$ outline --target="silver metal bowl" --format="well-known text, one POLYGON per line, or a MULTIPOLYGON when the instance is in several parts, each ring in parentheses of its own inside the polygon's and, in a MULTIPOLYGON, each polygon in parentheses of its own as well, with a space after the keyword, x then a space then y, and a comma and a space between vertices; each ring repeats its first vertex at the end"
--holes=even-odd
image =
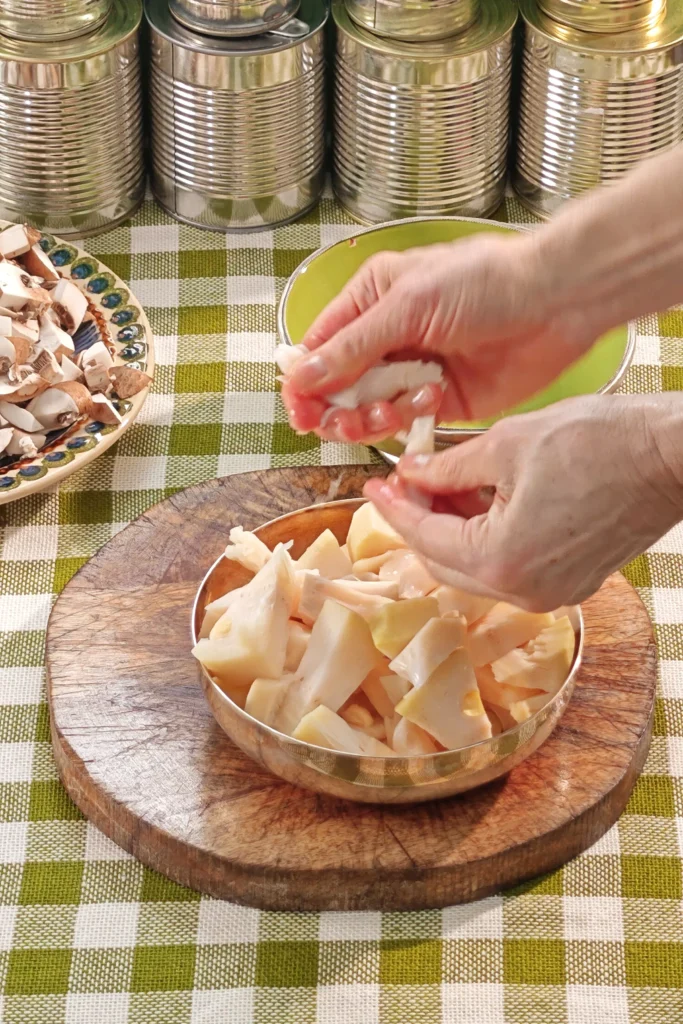
MULTIPOLYGON (((302 742, 268 727, 246 713, 201 669, 203 690, 216 721, 236 745, 257 762, 288 782, 314 791, 359 802, 382 804, 422 802, 467 791, 500 777, 530 756, 550 735, 569 702, 575 686, 583 651, 584 627, 580 607, 568 610, 577 635, 574 661, 566 681, 554 698, 528 721, 493 738, 459 750, 416 757, 375 758, 337 752, 302 742)), ((353 512, 365 501, 360 497, 310 506, 266 523, 255 532, 270 547, 293 538, 292 556, 296 559, 323 530, 330 528, 340 542, 344 542, 353 512)), ((235 563, 221 557, 211 566, 199 588, 192 612, 191 629, 192 641, 196 644, 206 604, 244 583, 250 576, 235 563)))

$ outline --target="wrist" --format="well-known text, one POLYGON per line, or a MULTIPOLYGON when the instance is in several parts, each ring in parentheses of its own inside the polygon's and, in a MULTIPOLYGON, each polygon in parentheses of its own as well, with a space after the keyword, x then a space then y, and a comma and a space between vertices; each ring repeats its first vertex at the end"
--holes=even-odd
MULTIPOLYGON (((671 505, 683 512, 683 395, 671 394, 633 397, 639 406, 645 450, 644 455, 651 467, 651 482, 658 492, 669 501, 671 505)), ((625 401, 630 403, 629 399, 625 397, 625 401)))

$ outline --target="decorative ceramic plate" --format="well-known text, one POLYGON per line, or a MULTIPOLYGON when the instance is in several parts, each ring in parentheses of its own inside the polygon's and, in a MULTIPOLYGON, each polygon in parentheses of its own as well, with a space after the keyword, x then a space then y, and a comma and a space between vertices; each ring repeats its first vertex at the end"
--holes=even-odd
MULTIPOLYGON (((71 244, 43 232, 40 244, 62 276, 72 281, 86 297, 92 319, 82 324, 72 339, 77 354, 101 340, 106 344, 116 365, 131 366, 153 377, 154 365, 153 337, 147 317, 139 303, 120 279, 98 260, 71 244)), ((123 421, 115 427, 83 418, 65 429, 48 433, 46 443, 34 458, 0 457, 0 505, 10 502, 53 486, 89 463, 113 445, 136 419, 149 392, 145 389, 124 402, 113 391, 109 396, 123 421)), ((9 226, 8 222, 0 220, 0 229, 9 226)))

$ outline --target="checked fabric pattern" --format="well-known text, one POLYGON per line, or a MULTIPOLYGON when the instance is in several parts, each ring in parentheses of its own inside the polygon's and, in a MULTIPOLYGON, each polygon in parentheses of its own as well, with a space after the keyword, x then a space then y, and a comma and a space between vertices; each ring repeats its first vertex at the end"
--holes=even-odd
MULTIPOLYGON (((287 277, 312 249, 357 231, 329 196, 304 222, 262 234, 227 237, 175 224, 149 200, 131 224, 88 242, 86 248, 126 279, 147 310, 156 336, 157 380, 140 418, 120 443, 55 491, 0 508, 0 1020, 6 1024, 683 1024, 683 526, 625 570, 645 600, 656 625, 661 662, 655 735, 645 771, 621 820, 595 847, 549 877, 477 904, 426 913, 273 914, 244 909, 186 891, 144 868, 87 824, 57 781, 50 745, 44 685, 44 630, 53 599, 75 571, 124 524, 176 489, 219 475, 275 466, 366 461, 376 458, 369 451, 298 437, 289 430, 274 383, 275 308, 287 277)), ((636 358, 624 386, 629 391, 683 390, 683 310, 641 321, 636 358)), ((531 220, 510 198, 502 215, 512 223, 531 220)))

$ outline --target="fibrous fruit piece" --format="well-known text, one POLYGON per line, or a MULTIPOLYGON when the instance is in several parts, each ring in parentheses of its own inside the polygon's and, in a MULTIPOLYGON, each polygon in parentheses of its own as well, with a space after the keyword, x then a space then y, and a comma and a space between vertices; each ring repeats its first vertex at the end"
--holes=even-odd
POLYGON ((269 726, 273 726, 280 706, 284 698, 286 691, 292 680, 290 676, 285 676, 280 679, 256 679, 249 688, 244 707, 245 711, 254 718, 269 726))
POLYGON ((306 623, 313 623, 318 617, 326 601, 332 599, 366 617, 372 613, 392 603, 396 593, 396 587, 389 583, 376 583, 346 580, 330 580, 312 572, 304 573, 296 614, 306 623))
POLYGON ((291 619, 288 626, 288 638, 286 650, 285 665, 285 671, 294 672, 299 668, 302 659, 309 645, 311 634, 311 630, 306 626, 300 622, 291 619))
POLYGON ((369 574, 378 575, 381 568, 388 560, 392 559, 397 552, 394 550, 389 550, 380 555, 359 559, 352 564, 352 571, 356 577, 360 578, 364 575, 369 574))
POLYGON ((515 649, 492 663, 491 668, 497 683, 530 689, 538 689, 550 694, 555 694, 565 682, 573 660, 575 645, 575 637, 574 630, 568 617, 564 616, 544 629, 522 649, 515 649))
POLYGON ((393 756, 393 751, 382 742, 350 726, 338 714, 321 704, 302 718, 292 735, 297 739, 310 744, 357 755, 380 757, 393 756))
POLYGON ((360 704, 354 703, 349 703, 342 708, 339 712, 341 718, 354 728, 357 728, 365 731, 372 728, 375 721, 372 714, 369 709, 360 704))
POLYGON ((432 454, 435 449, 435 416, 426 416, 424 417, 417 417, 413 422, 405 439, 405 454, 432 454))
POLYGON ((440 384, 443 379, 443 369, 438 363, 416 360, 378 364, 367 371, 351 386, 326 397, 332 407, 352 409, 379 401, 390 400, 403 393, 428 384, 440 384))
POLYGON ((389 675, 385 663, 375 666, 364 680, 361 689, 378 714, 383 718, 393 714, 396 701, 392 701, 383 683, 383 676, 389 675))
POLYGON ((407 680, 415 687, 423 685, 432 675, 443 661, 457 649, 466 643, 467 633, 467 624, 463 616, 456 617, 434 618, 429 620, 390 664, 391 671, 407 680))
POLYGON ((51 293, 53 308, 59 319, 61 325, 65 331, 72 335, 77 331, 83 321, 87 308, 87 300, 85 296, 72 281, 61 278, 51 293))
POLYGON ((232 561, 236 561, 244 567, 257 574, 270 559, 272 554, 271 550, 254 534, 240 526, 231 529, 229 535, 230 543, 226 549, 224 554, 226 558, 232 561))
POLYGON ((379 569, 379 576, 381 580, 394 580, 398 585, 398 596, 403 599, 408 598, 424 597, 434 591, 438 584, 421 562, 417 555, 408 550, 399 550, 391 554, 379 569))
POLYGON ((509 710, 512 717, 516 723, 522 723, 526 721, 543 708, 550 701, 551 697, 548 693, 542 693, 536 696, 531 697, 519 702, 512 704, 509 710))
POLYGON ((458 749, 491 737, 491 725, 482 703, 473 666, 465 648, 459 648, 445 660, 422 686, 412 689, 396 708, 397 712, 425 730, 447 749, 458 749))
POLYGON ((514 704, 538 695, 543 692, 537 688, 530 688, 498 682, 495 677, 491 666, 487 665, 476 668, 476 676, 482 700, 508 710, 514 704))
MULTIPOLYGON (((238 600, 241 593, 244 588, 240 587, 233 590, 206 605, 203 619, 199 635, 200 639, 206 638, 211 634, 214 627, 233 603, 238 600)), ((229 625, 224 634, 219 635, 226 635, 229 631, 229 625)))
POLYGON ((407 547, 405 542, 395 530, 386 522, 372 502, 367 501, 357 509, 352 518, 347 537, 347 545, 352 562, 384 554, 388 551, 407 547))
POLYGON ((133 397, 151 384, 152 378, 145 373, 131 366, 113 366, 108 369, 108 374, 119 398, 125 400, 133 397))
POLYGON ((318 570, 320 576, 329 579, 338 579, 348 575, 352 572, 351 561, 347 553, 343 551, 331 530, 327 529, 318 536, 297 561, 297 569, 302 570, 318 570))
POLYGON ((279 344, 275 350, 275 361, 278 367, 283 374, 288 375, 291 371, 298 360, 309 354, 309 350, 304 345, 300 344, 295 346, 284 344, 279 344))
POLYGON ((336 712, 352 695, 378 660, 367 624, 361 616, 334 601, 327 600, 313 628, 308 646, 297 672, 297 680, 289 687, 278 718, 278 728, 289 734, 307 713, 322 704, 336 712))
POLYGON ((81 353, 81 368, 84 374, 87 386, 92 393, 105 393, 111 388, 111 382, 108 371, 113 367, 113 359, 106 345, 100 341, 81 353))
POLYGON ((539 614, 525 611, 507 603, 499 602, 469 630, 468 644, 473 664, 478 666, 492 663, 513 649, 526 643, 555 621, 553 613, 543 613, 539 614))
POLYGON ((470 627, 481 618, 498 603, 494 600, 478 596, 448 585, 441 585, 431 595, 436 598, 439 605, 439 609, 441 616, 450 612, 457 612, 465 616, 470 627))
POLYGON ((376 610, 368 619, 375 645, 380 652, 390 658, 395 658, 407 645, 429 619, 438 617, 438 606, 435 599, 428 597, 392 602, 376 610))
POLYGON ((26 225, 14 224, 0 231, 0 255, 8 261, 29 252, 32 246, 40 240, 41 236, 40 232, 36 229, 26 225))
POLYGON ((392 732, 391 745, 396 754, 404 756, 417 756, 433 754, 439 752, 440 747, 431 735, 419 726, 407 719, 399 716, 392 732))

